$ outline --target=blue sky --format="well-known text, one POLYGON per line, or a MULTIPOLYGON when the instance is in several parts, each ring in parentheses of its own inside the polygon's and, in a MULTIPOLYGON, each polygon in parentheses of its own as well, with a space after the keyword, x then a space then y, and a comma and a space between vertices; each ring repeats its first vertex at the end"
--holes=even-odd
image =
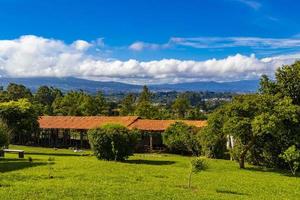
POLYGON ((146 1, 136 0, 112 0, 108 1, 96 0, 6 0, 0 0, 0 76, 25 76, 30 76, 32 71, 32 66, 42 65, 45 60, 49 60, 49 53, 53 57, 61 57, 61 53, 80 54, 81 58, 76 62, 72 56, 71 61, 61 64, 62 60, 52 63, 46 63, 31 76, 47 75, 59 76, 60 67, 69 69, 62 75, 81 76, 94 79, 144 83, 156 81, 163 78, 165 83, 173 80, 181 82, 187 79, 191 81, 211 80, 224 81, 228 79, 247 79, 258 78, 262 73, 272 74, 278 65, 289 63, 298 58, 300 50, 300 1, 294 0, 178 0, 150 0, 146 1), (230 63, 241 62, 240 68, 237 64, 223 68, 218 68, 223 74, 214 76, 214 71, 210 69, 223 65, 230 65, 230 63), (16 56, 22 56, 28 65, 19 67, 14 60, 16 56), (117 75, 118 67, 127 69, 137 73, 132 75, 125 74, 117 75), (31 41, 33 46, 37 45, 36 50, 24 50, 27 39, 31 41), (76 41, 84 42, 85 47, 80 49, 73 47, 76 41), (51 49, 52 40, 62 44, 62 46, 51 49), (91 60, 98 63, 90 67, 83 65, 91 60), (12 54, 12 46, 7 46, 7 41, 15 41, 12 54), (117 72, 109 72, 102 68, 115 68, 117 72), (158 61, 155 67, 149 65, 154 61, 158 61), (32 59, 41 55, 40 61, 32 59), (192 75, 202 71, 207 74, 192 75), (131 67, 130 60, 137 61, 131 67), (195 63, 182 63, 188 60, 195 63), (120 62, 117 68, 115 61, 120 62), (100 72, 93 74, 92 70, 100 72), (114 61, 114 67, 110 65, 114 61))

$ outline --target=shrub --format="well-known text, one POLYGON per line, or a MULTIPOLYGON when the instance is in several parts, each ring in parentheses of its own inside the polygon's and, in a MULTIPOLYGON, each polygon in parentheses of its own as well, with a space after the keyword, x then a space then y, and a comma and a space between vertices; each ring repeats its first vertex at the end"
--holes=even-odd
POLYGON ((168 148, 171 152, 176 153, 184 154, 191 153, 194 155, 198 155, 200 151, 200 146, 197 139, 197 131, 198 131, 196 127, 190 126, 182 122, 175 122, 175 123, 168 127, 163 134, 163 141, 164 143, 168 148))
POLYGON ((190 188, 191 186, 191 182, 192 174, 194 173, 198 173, 202 171, 207 169, 208 167, 208 165, 205 159, 201 158, 196 158, 191 161, 191 168, 190 172, 189 177, 188 187, 190 188))
POLYGON ((3 147, 8 145, 9 139, 9 130, 7 126, 2 122, 0 120, 0 149, 3 148, 3 147))
POLYGON ((108 124, 97 129, 93 129, 88 132, 88 136, 91 147, 95 154, 98 159, 107 160, 123 161, 133 154, 135 147, 137 143, 137 131, 134 130, 132 131, 121 125, 115 124, 108 124))
POLYGON ((296 171, 297 171, 300 164, 300 151, 298 151, 294 144, 293 146, 289 147, 284 153, 279 156, 284 159, 287 164, 288 162, 288 164, 293 175, 296 175, 296 171))

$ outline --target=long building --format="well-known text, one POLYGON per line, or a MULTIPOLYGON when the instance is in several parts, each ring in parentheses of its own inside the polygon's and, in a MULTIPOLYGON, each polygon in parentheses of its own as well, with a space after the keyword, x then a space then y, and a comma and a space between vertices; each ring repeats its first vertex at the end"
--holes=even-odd
POLYGON ((141 119, 137 116, 120 116, 116 117, 114 116, 110 117, 104 116, 83 116, 85 117, 77 116, 41 116, 38 121, 41 129, 38 141, 39 145, 58 147, 73 147, 88 148, 89 146, 87 136, 87 130, 100 127, 103 125, 112 123, 122 125, 130 129, 137 129, 141 131, 141 137, 142 139, 139 145, 140 150, 146 150, 159 149, 163 148, 162 138, 162 134, 169 126, 177 121, 181 121, 187 124, 200 128, 206 126, 207 122, 206 121, 192 120, 157 120, 141 119))

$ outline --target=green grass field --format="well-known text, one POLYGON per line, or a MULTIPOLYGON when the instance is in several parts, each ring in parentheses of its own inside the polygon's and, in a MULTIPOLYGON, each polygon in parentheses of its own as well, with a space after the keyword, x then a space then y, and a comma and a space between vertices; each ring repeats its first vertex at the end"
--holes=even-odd
POLYGON ((190 167, 190 157, 186 157, 167 154, 137 154, 124 163, 101 161, 97 160, 90 152, 84 152, 85 156, 79 153, 75 153, 70 150, 56 150, 44 148, 40 148, 17 146, 10 146, 10 148, 25 150, 25 159, 17 159, 17 155, 13 154, 6 154, 5 158, 0 160, 0 199, 114 199, 176 199, 180 200, 185 199, 300 199, 300 178, 292 177, 286 172, 268 170, 264 170, 256 167, 250 166, 245 170, 238 169, 238 165, 234 162, 222 160, 208 160, 209 169, 193 176, 192 183, 192 189, 187 187, 188 180, 187 180, 190 167), (55 159, 52 165, 48 163, 49 156, 55 159), (28 157, 32 158, 33 162, 28 162, 28 157), (49 172, 54 177, 49 179, 49 172))

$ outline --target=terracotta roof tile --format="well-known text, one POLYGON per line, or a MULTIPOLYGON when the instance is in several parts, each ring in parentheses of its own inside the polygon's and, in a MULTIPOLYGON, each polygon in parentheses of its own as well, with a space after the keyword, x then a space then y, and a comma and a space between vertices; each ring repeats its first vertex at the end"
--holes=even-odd
POLYGON ((97 116, 86 116, 82 117, 78 116, 41 116, 38 121, 39 121, 40 128, 49 129, 90 129, 99 127, 105 124, 112 123, 120 124, 129 128, 136 128, 140 130, 151 131, 163 131, 169 127, 169 126, 177 121, 181 121, 193 126, 200 127, 206 126, 207 122, 206 121, 186 120, 156 120, 140 119, 136 116, 117 117, 97 116))
POLYGON ((131 127, 129 128, 135 128, 140 130, 151 131, 163 131, 167 129, 170 125, 178 121, 181 121, 189 125, 191 125, 201 128, 199 127, 203 127, 207 125, 207 121, 191 120, 153 120, 143 119, 139 119, 129 126, 131 127))
POLYGON ((127 127, 139 118, 136 116, 117 117, 95 116, 86 116, 82 117, 78 116, 41 116, 38 121, 39 121, 40 128, 48 129, 52 128, 61 129, 90 129, 99 127, 102 125, 110 123, 115 123, 123 125, 127 127))

